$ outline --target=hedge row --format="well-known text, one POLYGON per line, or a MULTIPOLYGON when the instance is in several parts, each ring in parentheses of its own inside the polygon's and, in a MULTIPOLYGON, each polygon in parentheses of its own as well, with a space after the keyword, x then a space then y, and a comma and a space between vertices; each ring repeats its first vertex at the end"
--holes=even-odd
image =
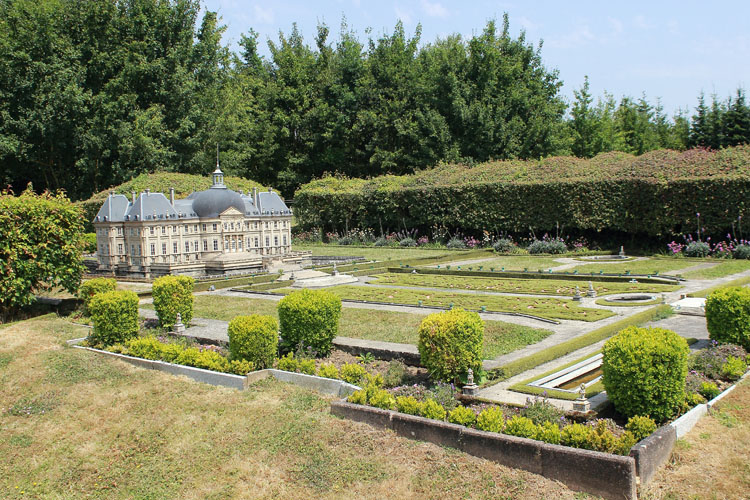
POLYGON ((686 233, 697 230, 696 214, 701 213, 701 226, 709 233, 723 234, 740 215, 747 216, 749 212, 745 196, 750 189, 750 145, 716 151, 692 150, 681 152, 665 150, 655 151, 636 157, 621 153, 604 153, 592 159, 557 157, 534 161, 491 162, 474 167, 447 165, 405 176, 386 176, 368 180, 328 177, 303 185, 295 194, 295 215, 301 227, 339 230, 355 227, 391 230, 405 227, 427 229, 435 225, 477 233, 484 230, 517 232, 554 230, 558 223, 568 230, 591 231, 614 231, 658 236, 686 233))

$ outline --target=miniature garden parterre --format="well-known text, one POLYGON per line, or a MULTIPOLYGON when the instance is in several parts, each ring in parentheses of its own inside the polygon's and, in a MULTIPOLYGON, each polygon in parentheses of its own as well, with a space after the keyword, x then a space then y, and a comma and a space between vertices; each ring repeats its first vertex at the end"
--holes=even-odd
MULTIPOLYGON (((664 315, 663 296, 681 290, 686 283, 671 274, 676 270, 739 262, 735 269, 750 269, 743 261, 714 261, 671 258, 599 259, 593 265, 581 254, 549 255, 538 257, 523 253, 515 266, 513 253, 524 252, 506 241, 489 251, 408 255, 397 249, 394 258, 319 268, 324 273, 354 272, 360 276, 358 284, 333 286, 320 290, 293 288, 294 280, 278 278, 238 288, 233 296, 193 295, 194 280, 186 277, 165 277, 153 281, 153 305, 159 322, 138 320, 138 298, 132 291, 116 290, 115 280, 98 278, 87 281, 82 289, 84 316, 89 316, 94 328, 86 344, 116 353, 242 375, 255 370, 271 368, 345 381, 361 388, 348 397, 349 402, 550 443, 623 455, 657 428, 716 396, 748 371, 750 339, 746 326, 750 317, 735 314, 750 304, 750 290, 741 287, 717 289, 706 299, 705 312, 711 343, 692 352, 686 339, 667 329, 641 326, 664 315), (596 412, 566 412, 558 402, 579 398, 579 391, 527 390, 531 379, 509 385, 509 390, 524 393, 526 404, 495 402, 461 393, 470 378, 489 388, 498 380, 523 378, 530 368, 549 365, 582 348, 598 345, 601 358, 597 381, 586 388, 586 398, 605 390, 611 404, 596 412), (618 304, 605 302, 605 296, 624 293, 624 303, 639 311, 575 338, 502 365, 486 368, 484 361, 525 349, 553 334, 548 329, 527 328, 508 349, 487 349, 486 342, 510 334, 509 323, 479 317, 490 313, 523 313, 525 317, 593 323, 617 315, 618 304), (399 360, 383 361, 364 351, 357 356, 335 349, 333 340, 340 335, 418 345, 421 366, 410 366, 399 360), (227 343, 217 346, 170 334, 178 315, 187 326, 197 309, 202 317, 227 320, 227 343), (342 306, 342 299, 410 306, 409 311, 373 311, 380 319, 375 326, 365 324, 368 311, 342 306), (649 295, 649 301, 627 303, 629 295, 649 295), (528 271, 534 258, 548 270, 528 271), (234 315, 231 311, 249 309, 262 314, 234 315), (581 296, 587 297, 589 307, 581 307, 581 296), (498 257, 498 248, 512 254, 498 257)), ((360 247, 352 248, 339 238, 339 246, 322 247, 329 253, 357 254, 360 247)), ((375 247, 394 245, 393 238, 373 242, 375 247)), ((557 369, 581 362, 578 358, 557 369)))

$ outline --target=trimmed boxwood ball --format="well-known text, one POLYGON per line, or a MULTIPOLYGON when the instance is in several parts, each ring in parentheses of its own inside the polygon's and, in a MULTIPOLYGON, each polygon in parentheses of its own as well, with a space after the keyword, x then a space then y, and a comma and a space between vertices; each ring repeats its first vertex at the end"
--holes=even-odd
POLYGON ((91 338, 92 344, 111 345, 124 342, 138 333, 139 327, 138 305, 139 301, 137 294, 131 291, 110 291, 95 295, 89 302, 89 313, 93 323, 91 338))
POLYGON ((282 341, 281 345, 283 352, 292 351, 300 344, 313 349, 321 356, 328 355, 332 349, 332 343, 338 332, 339 321, 341 314, 341 299, 332 293, 324 290, 313 290, 305 289, 290 293, 279 302, 278 307, 279 322, 282 341))
POLYGON ((181 314, 181 319, 184 324, 188 325, 192 318, 193 312, 193 297, 194 279, 187 276, 164 276, 154 280, 152 288, 153 303, 161 326, 165 328, 171 328, 175 325, 177 312, 181 314))
POLYGON ((707 297, 705 307, 706 320, 710 338, 721 343, 730 343, 740 345, 750 351, 750 289, 742 287, 729 287, 714 291, 707 297))
POLYGON ((227 332, 229 339, 229 350, 232 359, 250 361, 259 369, 271 367, 276 357, 278 348, 278 327, 276 319, 272 316, 252 314, 254 315, 238 316, 229 321, 227 332))
POLYGON ((687 342, 673 331, 660 328, 640 328, 632 326, 623 330, 604 344, 602 361, 603 383, 609 398, 613 403, 617 411, 627 417, 638 416, 649 416, 659 423, 673 416, 685 400, 685 382, 688 368, 687 363, 689 350, 687 342))
POLYGON ((84 313, 89 314, 88 306, 92 298, 97 294, 116 290, 117 283, 115 279, 111 278, 95 278, 82 282, 81 287, 80 285, 78 296, 83 302, 84 313))
POLYGON ((433 378, 448 382, 456 381, 461 375, 465 375, 470 367, 476 374, 482 367, 482 352, 483 344, 484 324, 477 313, 466 311, 462 309, 455 309, 429 315, 422 320, 419 329, 418 349, 420 354, 421 364, 427 368, 433 378))

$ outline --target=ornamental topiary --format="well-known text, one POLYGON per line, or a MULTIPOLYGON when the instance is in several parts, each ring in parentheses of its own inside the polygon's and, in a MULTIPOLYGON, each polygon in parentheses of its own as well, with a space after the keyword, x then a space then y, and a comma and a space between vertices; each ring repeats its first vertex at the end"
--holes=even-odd
POLYGON ((740 287, 727 287, 715 291, 707 297, 705 307, 706 320, 710 338, 721 343, 734 343, 750 351, 750 288, 740 287))
POLYGON ((79 289, 78 297, 83 301, 83 310, 85 314, 89 314, 88 307, 90 300, 97 294, 116 290, 117 283, 115 279, 111 278, 95 278, 82 282, 82 283, 79 289))
POLYGON ((458 406, 448 414, 448 422, 457 424, 469 427, 473 426, 476 421, 477 417, 474 411, 470 409, 463 406, 458 406))
POLYGON ((324 290, 304 290, 292 292, 281 300, 278 305, 278 314, 282 341, 281 346, 283 351, 294 350, 300 343, 306 347, 312 347, 319 355, 324 356, 328 355, 332 349, 332 343, 338 332, 338 328, 341 311, 341 299, 332 293, 324 290))
POLYGON ((517 415, 511 418, 506 422, 504 432, 505 434, 533 439, 537 436, 537 426, 529 418, 517 415))
POLYGON ((476 373, 482 368, 482 356, 484 324, 477 313, 465 311, 461 309, 455 309, 429 315, 422 320, 419 329, 419 335, 418 348, 422 365, 426 367, 434 379, 450 382, 456 381, 460 376, 466 374, 470 367, 476 373))
POLYGON ((477 418, 477 428, 484 431, 500 433, 503 431, 505 423, 501 407, 497 406, 492 406, 481 411, 477 418))
POLYGON ((635 439, 639 441, 652 434, 656 430, 657 426, 654 420, 648 417, 634 416, 629 418, 625 428, 633 434, 635 439))
POLYGON ((604 344, 602 364, 603 382, 609 398, 613 403, 617 411, 627 417, 638 415, 649 416, 658 422, 663 421, 675 414, 685 400, 685 386, 689 348, 685 340, 674 332, 659 328, 640 328, 632 326, 623 330, 604 344))
POLYGON ((412 396, 397 396, 396 399, 396 407, 399 412, 411 415, 420 415, 422 408, 422 403, 412 396))
POLYGON ((95 295, 89 302, 89 313, 93 323, 93 329, 90 340, 94 344, 100 344, 105 346, 124 342, 137 334, 139 327, 138 306, 139 300, 137 294, 131 291, 111 291, 95 295))
POLYGON ((420 409, 420 415, 426 418, 434 419, 439 420, 445 420, 446 414, 446 410, 437 402, 433 399, 427 399, 422 405, 420 409))
POLYGON ((194 279, 187 276, 164 276, 154 280, 152 288, 153 304, 157 314, 161 326, 165 328, 171 328, 175 325, 177 313, 180 313, 182 322, 186 325, 190 323, 193 313, 193 297, 194 279))
POLYGON ((229 322, 227 332, 229 339, 229 349, 232 359, 250 361, 260 369, 271 367, 276 357, 278 348, 278 328, 276 320, 271 316, 253 314, 255 315, 237 316, 229 322))

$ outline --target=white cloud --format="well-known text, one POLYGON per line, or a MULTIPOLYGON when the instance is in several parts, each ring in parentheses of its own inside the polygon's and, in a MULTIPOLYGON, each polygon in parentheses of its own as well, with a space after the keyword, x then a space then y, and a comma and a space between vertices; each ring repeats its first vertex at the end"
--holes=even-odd
POLYGON ((421 3, 422 8, 427 15, 433 17, 437 17, 444 18, 448 17, 449 13, 447 9, 439 2, 431 2, 428 0, 422 0, 421 3))
POLYGON ((560 37, 550 40, 549 45, 556 48, 567 49, 579 47, 587 44, 597 39, 595 36, 587 25, 585 24, 576 27, 574 31, 560 37))
POLYGON ((412 22, 412 18, 409 12, 401 9, 401 8, 397 6, 395 7, 394 7, 397 18, 401 20, 404 25, 410 25, 412 22))
POLYGON ((270 8, 264 8, 256 4, 253 7, 254 18, 257 22, 265 24, 272 24, 274 21, 274 11, 270 8))
POLYGON ((641 29, 652 29, 657 26, 653 22, 642 15, 639 15, 634 18, 634 22, 635 26, 641 29))
POLYGON ((621 34, 624 30, 623 23, 619 20, 618 19, 609 17, 608 21, 612 29, 612 33, 613 35, 617 35, 621 34))
POLYGON ((518 22, 523 29, 527 31, 535 30, 535 29, 539 28, 539 24, 533 22, 526 17, 524 16, 520 16, 522 17, 518 18, 518 22))

